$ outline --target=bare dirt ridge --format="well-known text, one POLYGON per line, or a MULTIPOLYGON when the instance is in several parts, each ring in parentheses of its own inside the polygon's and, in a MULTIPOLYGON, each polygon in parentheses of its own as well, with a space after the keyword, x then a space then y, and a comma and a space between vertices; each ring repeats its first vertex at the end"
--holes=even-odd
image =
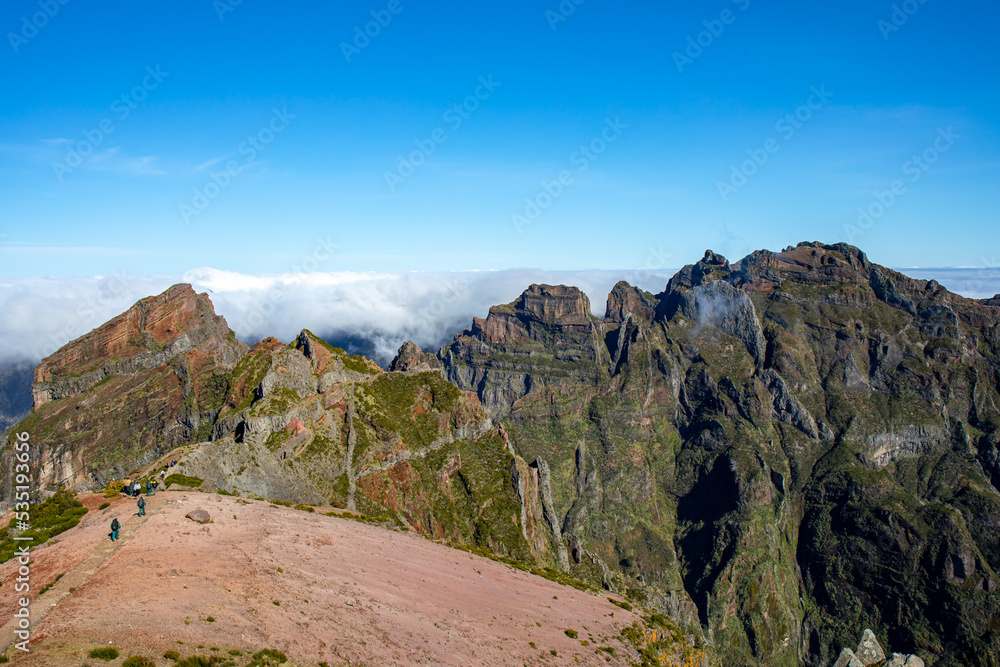
MULTIPOLYGON (((580 591, 420 537, 354 521, 228 496, 190 492, 162 492, 150 498, 146 517, 137 517, 134 499, 121 497, 100 511, 101 495, 80 496, 91 510, 78 525, 33 552, 31 596, 62 573, 61 579, 33 603, 31 653, 9 650, 14 665, 79 666, 96 646, 115 646, 122 656, 145 655, 159 665, 173 664, 161 656, 166 650, 224 656, 228 650, 280 649, 297 665, 334 664, 407 665, 608 664, 606 654, 595 653, 599 645, 612 645, 618 654, 611 664, 626 664, 634 657, 616 637, 637 618, 597 594, 580 591), (212 523, 200 526, 184 516, 198 507, 211 513, 212 523), (114 516, 122 522, 121 540, 112 544, 107 535, 114 516)), ((19 594, 13 590, 17 561, 0 564, 0 619, 11 619, 19 594)), ((13 625, 6 623, 0 641, 5 645, 13 637, 13 625)))

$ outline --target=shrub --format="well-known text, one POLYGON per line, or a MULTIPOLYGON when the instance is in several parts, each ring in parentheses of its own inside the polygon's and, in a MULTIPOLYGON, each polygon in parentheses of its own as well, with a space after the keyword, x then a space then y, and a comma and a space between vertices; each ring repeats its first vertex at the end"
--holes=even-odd
POLYGON ((253 661, 246 666, 249 667, 275 667, 287 661, 287 657, 283 652, 273 649, 263 649, 253 655, 253 661))
POLYGON ((175 661, 179 660, 180 655, 177 651, 173 650, 167 650, 163 655, 164 658, 175 661))
POLYGON ((608 601, 617 606, 627 611, 632 611, 633 607, 630 603, 616 600, 612 598, 608 598, 608 601))
POLYGON ((102 510, 107 508, 110 507, 110 503, 108 502, 104 502, 100 504, 98 509, 100 509, 102 510))
POLYGON ((578 632, 572 629, 566 629, 564 632, 568 637, 572 639, 577 639, 578 637, 578 632))
POLYGON ((155 663, 149 658, 142 656, 131 656, 121 663, 121 667, 156 667, 155 663))
POLYGON ((113 647, 100 647, 94 649, 89 652, 89 657, 102 660, 108 661, 116 659, 119 655, 119 651, 113 647))
POLYGON ((201 478, 174 473, 166 477, 164 487, 165 488, 175 484, 181 486, 192 488, 197 488, 201 486, 204 480, 201 478))
POLYGON ((191 656, 178 661, 174 667, 235 667, 235 663, 230 659, 224 659, 219 656, 191 656))
MULTIPOLYGON (((23 532, 19 537, 30 538, 31 548, 36 548, 51 538, 77 525, 80 519, 89 510, 76 499, 75 494, 65 489, 60 489, 44 502, 33 507, 31 517, 31 528, 23 532)), ((15 549, 25 543, 14 541, 11 531, 16 524, 13 519, 5 528, 0 529, 0 562, 5 562, 14 556, 15 549)))
POLYGON ((61 573, 53 581, 47 584, 40 589, 39 596, 42 595, 50 589, 54 584, 58 582, 65 573, 61 573))

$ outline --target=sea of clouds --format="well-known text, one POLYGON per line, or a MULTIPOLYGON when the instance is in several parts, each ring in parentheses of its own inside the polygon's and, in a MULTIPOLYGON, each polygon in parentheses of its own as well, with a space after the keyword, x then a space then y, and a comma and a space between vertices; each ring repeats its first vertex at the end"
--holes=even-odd
POLYGON ((409 339, 431 352, 471 325, 472 316, 486 317, 490 306, 513 301, 532 283, 576 285, 590 297, 592 312, 603 318, 607 295, 618 280, 625 280, 654 293, 662 291, 674 270, 552 272, 528 269, 484 272, 328 273, 300 273, 253 275, 200 267, 181 276, 142 276, 116 275, 75 278, 23 278, 0 281, 0 362, 37 361, 124 311, 141 298, 160 293, 175 283, 190 283, 197 292, 207 292, 218 314, 223 315, 240 340, 251 343, 269 335, 288 342, 306 328, 327 340, 386 365, 402 343, 409 339))
MULTIPOLYGON (((208 293, 218 313, 225 317, 240 339, 250 344, 270 335, 288 342, 306 327, 327 340, 386 365, 401 344, 409 339, 431 352, 470 325, 473 316, 486 317, 490 306, 512 302, 531 283, 575 285, 589 296, 593 313, 603 317, 607 295, 618 280, 625 280, 655 294, 663 290, 674 270, 555 272, 529 269, 485 272, 329 273, 302 273, 251 275, 200 267, 181 276, 142 276, 116 275, 75 278, 20 278, 0 281, 0 364, 38 360, 124 311, 141 298, 159 293, 178 282, 190 283, 196 291, 208 293)), ((935 279, 950 290, 974 299, 1000 294, 1000 268, 901 270, 914 278, 935 279)))

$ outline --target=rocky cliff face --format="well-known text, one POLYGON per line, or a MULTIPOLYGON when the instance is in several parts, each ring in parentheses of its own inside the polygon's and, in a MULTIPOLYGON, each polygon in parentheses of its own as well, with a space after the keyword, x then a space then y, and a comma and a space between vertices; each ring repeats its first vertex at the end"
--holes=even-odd
POLYGON ((485 549, 527 562, 549 563, 558 548, 551 536, 537 529, 542 520, 538 486, 527 463, 511 451, 502 428, 493 424, 474 393, 461 391, 442 378, 440 361, 410 343, 403 346, 387 373, 366 359, 329 345, 307 330, 287 345, 270 338, 256 344, 231 372, 229 392, 214 425, 213 440, 183 456, 177 471, 203 479, 205 488, 292 502, 325 503, 402 525, 433 538, 485 549))
POLYGON ((656 297, 619 282, 609 297, 604 322, 595 322, 565 304, 583 302, 566 288, 531 287, 517 302, 496 308, 438 353, 450 381, 477 393, 488 411, 501 419, 515 453, 549 473, 553 533, 583 561, 591 558, 679 621, 701 629, 728 665, 830 665, 860 627, 876 627, 881 639, 945 664, 995 664, 1000 650, 999 541, 993 534, 1000 523, 1000 336, 1000 309, 949 293, 933 281, 918 281, 873 264, 856 247, 807 243, 776 253, 761 250, 732 265, 714 252, 679 272, 656 297), (538 302, 556 293, 551 306, 538 302))
POLYGON ((476 391, 492 416, 502 415, 519 399, 535 389, 548 386, 574 386, 581 383, 596 386, 598 379, 595 365, 602 356, 599 324, 591 314, 589 300, 578 288, 564 286, 532 285, 516 301, 506 305, 492 307, 486 319, 474 318, 472 327, 455 337, 455 341, 440 352, 448 380, 463 389, 476 391))
POLYGON ((207 294, 196 294, 189 285, 176 285, 160 295, 141 300, 129 310, 42 360, 34 370, 34 410, 17 428, 31 433, 37 459, 36 478, 42 487, 58 484, 83 488, 118 477, 176 445, 207 437, 226 395, 229 373, 248 348, 237 340, 223 318, 216 316, 207 294))

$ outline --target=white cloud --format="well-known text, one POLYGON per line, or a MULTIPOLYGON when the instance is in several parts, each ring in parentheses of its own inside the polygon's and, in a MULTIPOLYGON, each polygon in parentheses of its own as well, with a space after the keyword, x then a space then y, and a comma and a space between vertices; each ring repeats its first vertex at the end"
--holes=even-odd
MULTIPOLYGON (((607 294, 623 273, 607 271, 551 272, 524 270, 485 272, 400 273, 396 274, 350 272, 246 275, 209 269, 198 269, 183 275, 197 290, 208 290, 215 306, 242 340, 255 341, 269 334, 288 341, 304 327, 334 342, 374 356, 379 363, 386 364, 408 338, 431 351, 471 324, 472 316, 485 317, 490 306, 513 301, 530 283, 557 283, 577 285, 591 296, 593 311, 602 316, 607 294)), ((647 275, 648 289, 662 290, 671 272, 647 275)))

